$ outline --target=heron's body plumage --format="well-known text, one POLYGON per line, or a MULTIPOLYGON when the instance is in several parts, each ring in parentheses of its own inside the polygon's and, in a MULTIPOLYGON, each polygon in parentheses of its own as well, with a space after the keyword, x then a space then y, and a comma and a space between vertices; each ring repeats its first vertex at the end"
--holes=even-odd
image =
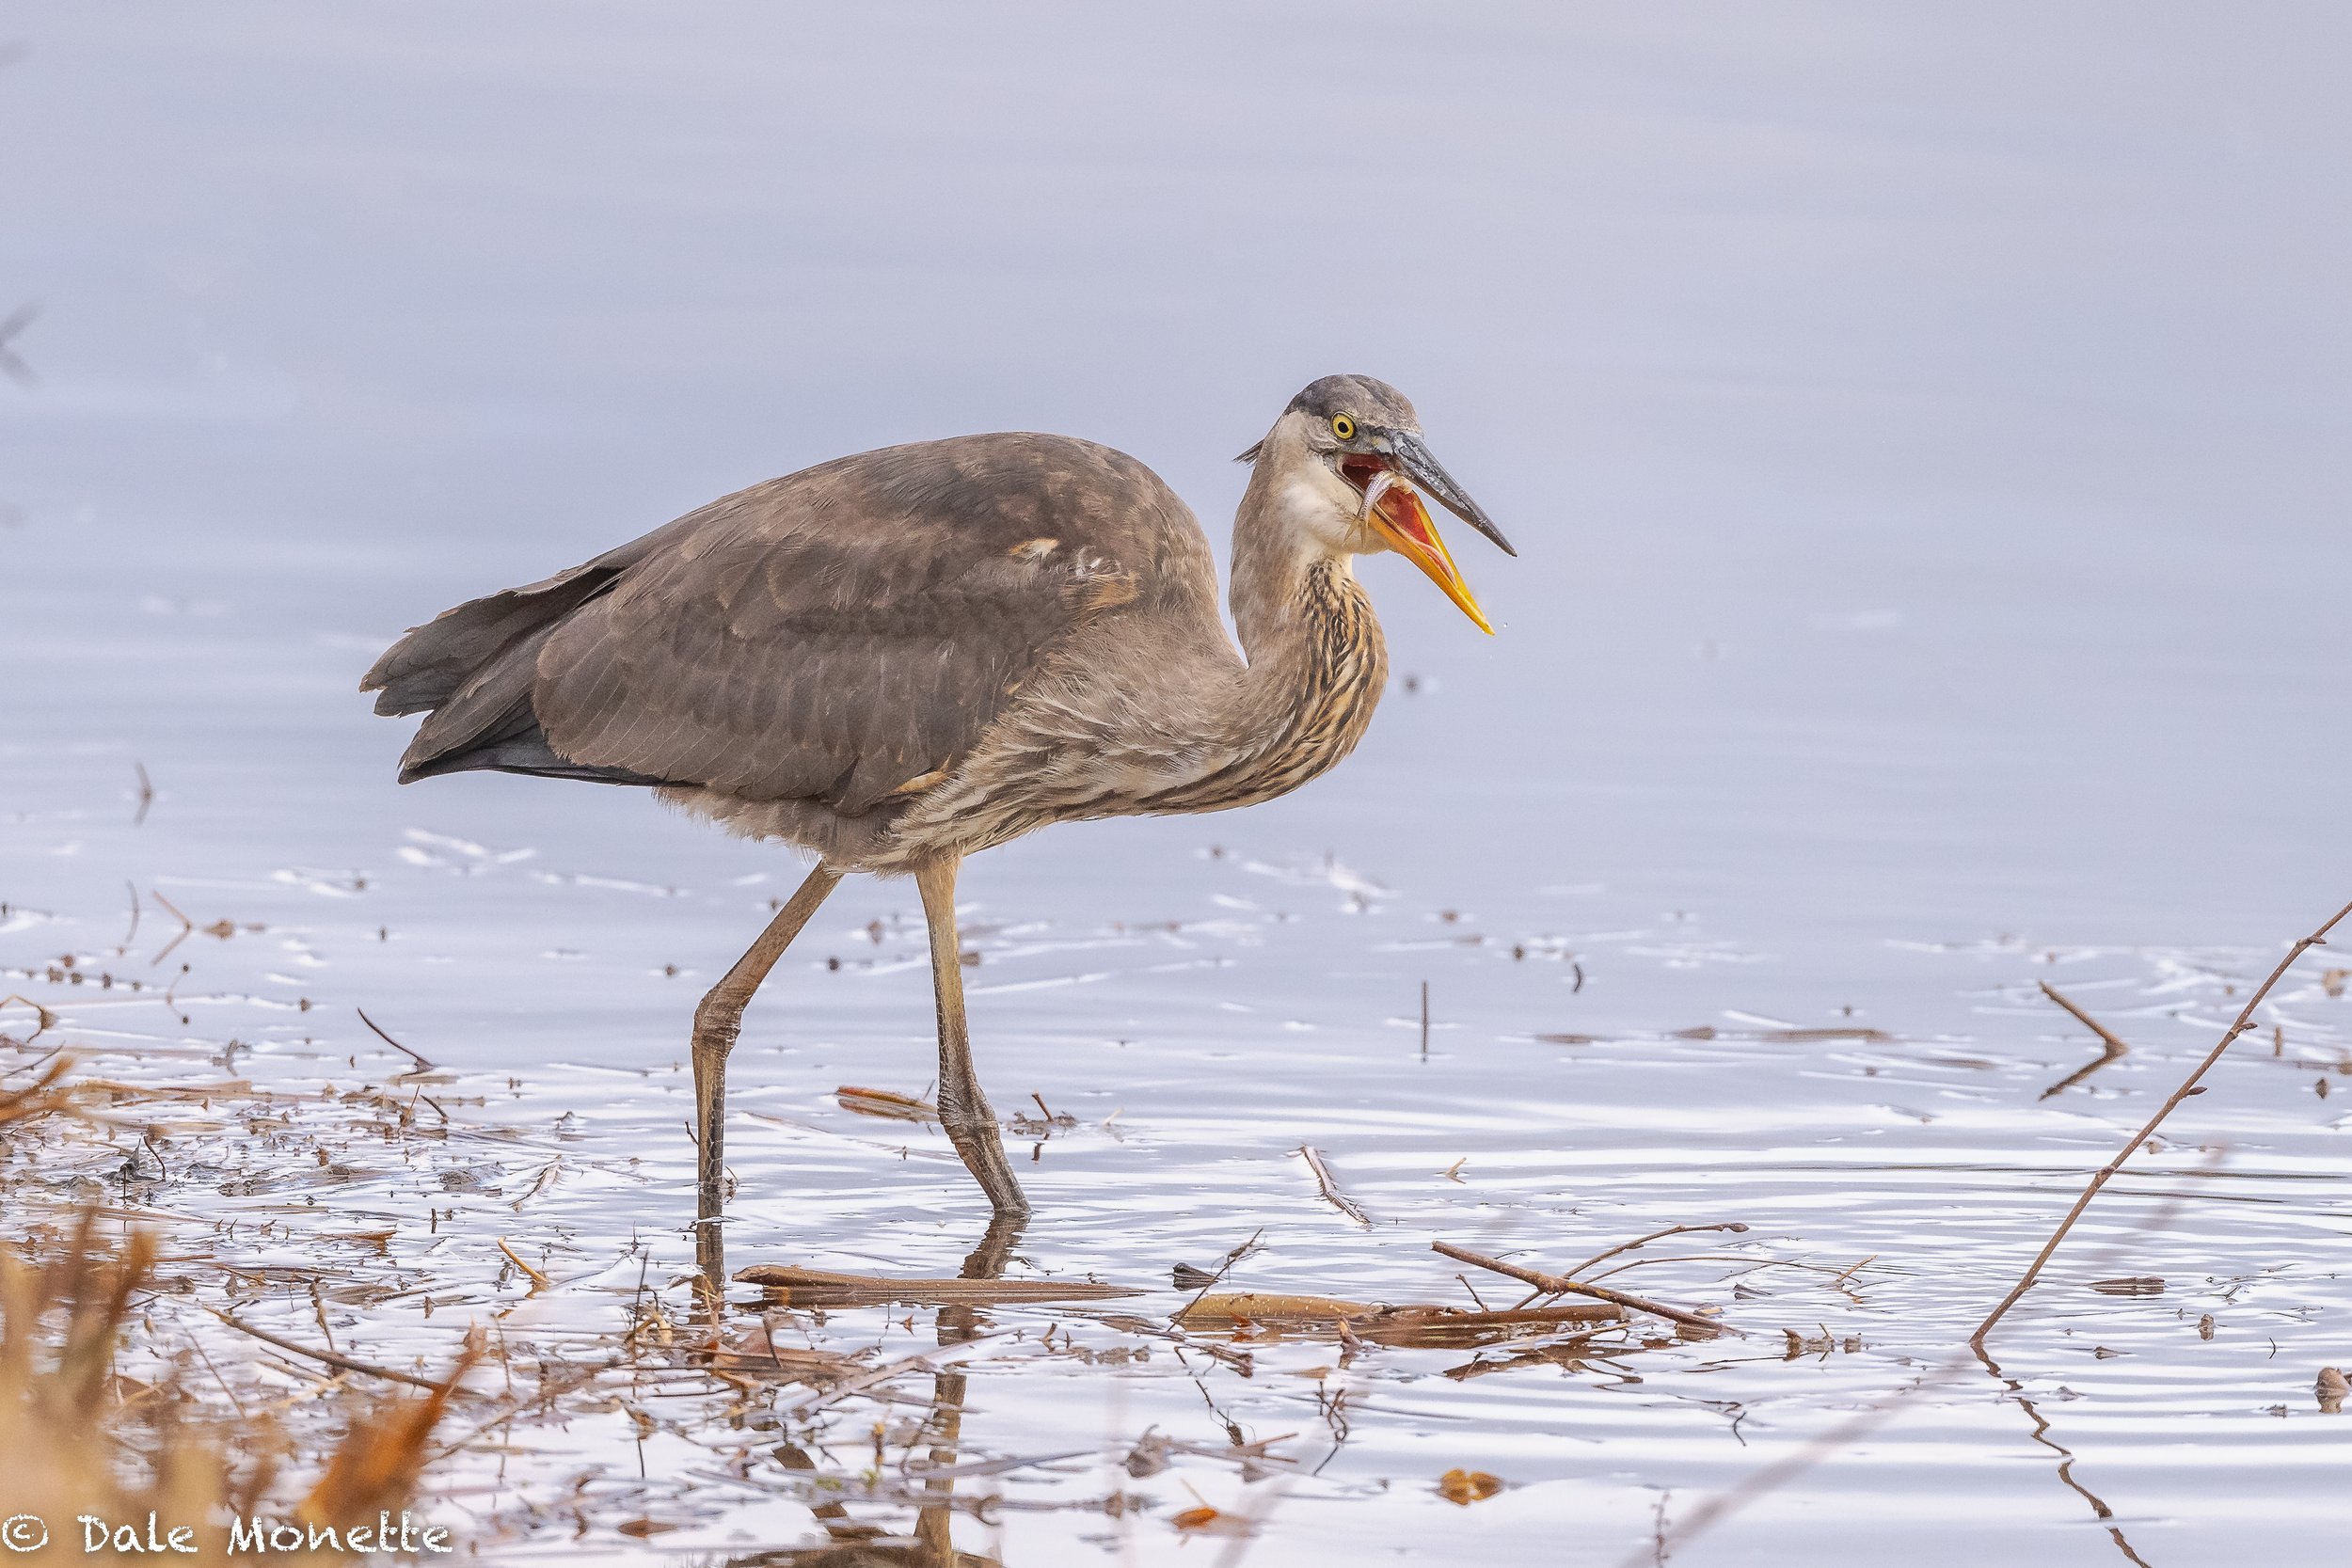
POLYGON ((1207 541, 1188 507, 1145 466, 1122 453, 1073 437, 1007 433, 895 447, 836 460, 736 493, 556 578, 459 606, 396 643, 367 678, 382 712, 431 711, 404 760, 403 779, 483 768, 658 786, 662 797, 750 836, 790 841, 848 870, 898 871, 992 846, 1058 820, 1237 807, 1284 793, 1333 765, 1360 738, 1386 675, 1378 626, 1344 559, 1284 547, 1289 535, 1246 505, 1236 526, 1235 606, 1248 659, 1235 650, 1216 613, 1216 578, 1207 541))

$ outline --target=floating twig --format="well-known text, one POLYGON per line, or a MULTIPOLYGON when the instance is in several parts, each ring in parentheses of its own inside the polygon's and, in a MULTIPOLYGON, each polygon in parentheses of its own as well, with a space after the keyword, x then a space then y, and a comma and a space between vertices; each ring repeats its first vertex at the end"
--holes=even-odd
POLYGON ((2092 1074, 2128 1053, 2128 1045, 2083 1009, 2045 981, 2038 981, 2038 986, 2042 994, 2093 1032, 2105 1046, 2102 1055, 2044 1089, 2040 1098, 2047 1100, 2084 1081, 2092 1074))
POLYGON ((34 1034, 16 1043, 24 1047, 57 1022, 57 1016, 43 1005, 19 993, 12 993, 5 997, 0 997, 0 1009, 15 1004, 33 1008, 37 1019, 37 1026, 34 1034))
POLYGON ((1745 1232, 1749 1227, 1743 1221, 1708 1225, 1676 1225, 1613 1246, 1593 1256, 1566 1271, 1565 1277, 1573 1278, 1597 1264, 1612 1257, 1642 1247, 1651 1242, 1677 1234, 1722 1231, 1739 1233, 1745 1232))
POLYGON ((814 1390, 788 1403, 779 1402, 775 1407, 780 1416, 798 1416, 824 1407, 919 1368, 951 1353, 974 1347, 1005 1336, 999 1333, 931 1347, 845 1380, 822 1390, 814 1390))
POLYGON ((891 1119, 929 1122, 938 1120, 939 1114, 936 1104, 926 1099, 888 1090, 842 1085, 834 1091, 836 1101, 842 1109, 857 1114, 891 1119))
POLYGON ((142 763, 135 759, 135 768, 138 781, 139 788, 137 808, 134 819, 134 826, 143 825, 155 796, 149 775, 142 763))
POLYGON ((431 1390, 438 1390, 443 1385, 425 1378, 359 1361, 334 1352, 323 1351, 283 1338, 247 1323, 226 1312, 208 1307, 204 1309, 230 1326, 285 1351, 345 1370, 398 1382, 431 1390))
MULTIPOLYGON (((372 1020, 362 1009, 355 1008, 359 1020, 382 1040, 406 1055, 417 1064, 415 1072, 434 1071, 436 1065, 390 1036, 372 1020)), ((402 1073, 400 1077, 408 1077, 411 1073, 402 1073)))
POLYGON ((501 1237, 497 1240, 498 1249, 531 1279, 533 1291, 551 1285, 551 1278, 521 1259, 512 1248, 505 1238, 501 1237))
POLYGON ((1666 1319, 1686 1326, 1712 1334, 1738 1331, 1695 1313, 1606 1287, 1583 1283, 1483 1255, 1440 1240, 1431 1243, 1433 1250, 1456 1260, 1498 1272, 1530 1284, 1545 1294, 1577 1293, 1666 1319))
POLYGON ((1295 1152, 1303 1158, 1317 1180, 1322 1196, 1342 1212, 1358 1224, 1369 1227, 1372 1223, 1369 1215, 1356 1203, 1340 1191, 1322 1153, 1311 1145, 1301 1145, 1295 1152))
POLYGON ((542 1168, 532 1185, 522 1196, 512 1202, 510 1208, 517 1212, 524 1203, 536 1196, 552 1182, 563 1163, 560 1155, 542 1168))
POLYGON ((1239 1292, 1206 1296, 1186 1308, 1177 1319, 1179 1326, 1197 1330, 1253 1326, 1263 1330, 1333 1334, 1371 1342, 1423 1348, 1450 1348, 1486 1343, 1517 1336, 1567 1328, 1589 1331, 1597 1324, 1622 1322, 1622 1311, 1610 1305, 1563 1305, 1528 1308, 1473 1310, 1435 1304, 1372 1304, 1321 1296, 1239 1292))
MULTIPOLYGON (((1216 1270, 1201 1278, 1198 1290, 1190 1302, 1172 1318, 1171 1323, 1180 1323, 1184 1313, 1205 1297, 1234 1265, 1255 1248, 1263 1232, 1262 1227, 1243 1243, 1229 1251, 1216 1270)), ((1184 1280, 1179 1278, 1179 1288, 1183 1288, 1184 1280)), ((1201 1271, 1192 1270, 1197 1275, 1201 1271)))
POLYGON ((151 895, 159 905, 180 922, 181 929, 151 961, 151 967, 159 966, 195 928, 193 922, 157 890, 151 889, 151 895))
POLYGON ((2249 998, 2219 1040, 2107 1164, 2097 1171, 2016 1285, 1975 1330, 1968 1343, 1980 1352, 1987 1334, 2036 1283, 2044 1266, 2096 1195, 2120 1171, 2132 1153, 2143 1147, 2171 1112, 2196 1090, 2200 1081, 2240 1036, 2253 1028, 2252 1015, 2282 976, 2312 946, 2325 945, 2328 934, 2352 912, 2352 903, 2346 904, 2311 934, 2296 942, 2249 998))
POLYGON ((738 1282, 761 1286, 792 1306, 850 1306, 898 1303, 921 1306, 990 1305, 1003 1303, 1106 1299, 1144 1293, 1131 1287, 1077 1281, 892 1277, 768 1264, 740 1268, 732 1277, 738 1282))

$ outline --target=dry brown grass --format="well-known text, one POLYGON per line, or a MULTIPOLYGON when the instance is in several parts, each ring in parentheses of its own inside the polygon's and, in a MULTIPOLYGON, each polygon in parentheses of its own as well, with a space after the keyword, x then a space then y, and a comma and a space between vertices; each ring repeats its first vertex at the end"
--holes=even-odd
POLYGON ((86 1215, 70 1242, 40 1259, 0 1248, 0 1453, 8 1456, 0 1482, 0 1515, 11 1518, 10 1558, 29 1564, 173 1561, 221 1565, 230 1561, 231 1519, 320 1528, 318 1547, 268 1555, 313 1564, 349 1560, 343 1531, 373 1524, 381 1509, 398 1515, 424 1462, 427 1438, 477 1352, 470 1346, 448 1378, 426 1397, 389 1402, 352 1424, 294 1507, 278 1507, 281 1479, 306 1467, 279 1427, 266 1413, 191 1423, 182 1414, 196 1402, 171 1372, 147 1383, 119 1371, 117 1357, 127 1329, 141 1322, 141 1298, 153 1280, 157 1248, 145 1232, 117 1243, 99 1237, 93 1216, 86 1215), (87 1515, 111 1528, 107 1543, 89 1551, 87 1515), (40 1522, 48 1540, 28 1552, 35 1528, 16 1521, 26 1514, 40 1522), (138 1543, 118 1550, 111 1529, 131 1527, 138 1543), (171 1549, 174 1528, 184 1528, 189 1552, 171 1549))

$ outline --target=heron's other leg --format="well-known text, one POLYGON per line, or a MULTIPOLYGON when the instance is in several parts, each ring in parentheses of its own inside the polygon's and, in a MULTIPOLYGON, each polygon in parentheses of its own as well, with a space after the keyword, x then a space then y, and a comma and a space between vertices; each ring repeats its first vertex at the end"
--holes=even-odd
POLYGON ((955 915, 955 883, 960 862, 951 859, 934 863, 916 872, 928 920, 937 1003, 940 1053, 938 1097, 942 1124, 958 1152, 1000 1213, 1025 1215, 1029 1207, 1012 1173, 1002 1145, 1001 1130, 977 1079, 972 1063, 961 981, 961 949, 955 915))
POLYGON ((698 1216, 707 1262, 714 1269, 723 1173, 723 1074, 726 1058, 738 1037, 745 1006, 776 962, 841 879, 843 872, 820 862, 754 943, 700 1003, 695 1013, 691 1047, 696 1100, 698 1155, 698 1216))

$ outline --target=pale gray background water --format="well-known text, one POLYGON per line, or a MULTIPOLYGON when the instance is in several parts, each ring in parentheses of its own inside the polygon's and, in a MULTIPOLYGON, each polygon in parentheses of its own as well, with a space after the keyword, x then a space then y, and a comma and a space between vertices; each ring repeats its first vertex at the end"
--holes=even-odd
MULTIPOLYGON (((1632 1205, 1628 1171, 1692 1174, 1692 1149, 1743 1149, 1745 1192, 1876 1114, 1818 1087, 1847 1057, 1631 1053, 1622 1078, 1564 1089, 1539 1031, 1635 1036, 1748 1015, 1811 1026, 1845 1014, 2005 1064, 1983 1125, 1884 1124, 1925 1160, 2064 1173, 2141 1113, 2168 1066, 2059 1132, 2032 1096, 2082 1037, 2019 998, 2049 943, 2159 1016, 2187 947, 2234 974, 2352 894, 2344 810, 2348 123, 2341 88, 2352 27, 2334 8, 1641 6, 739 8, 26 5, 0 31, 27 51, 0 71, 0 307, 41 305, 15 344, 40 380, 0 395, 0 896, 82 928, 8 935, 7 961, 119 937, 123 879, 291 932, 296 950, 206 957, 224 995, 327 990, 479 1066, 668 1061, 693 990, 732 957, 789 867, 625 793, 486 777, 392 787, 401 736, 351 690, 381 641, 453 600, 549 573, 738 485, 856 448, 979 428, 1062 429, 1135 451, 1191 499, 1221 549, 1244 447, 1312 375, 1361 369, 1416 398, 1436 448, 1522 547, 1512 562, 1466 538, 1458 556, 1502 634, 1486 641, 1405 567, 1366 564, 1403 674, 1359 755, 1302 795, 1243 816, 1063 829, 973 865, 974 920, 1008 923, 976 1004, 1000 1102, 1032 1087, 1158 1128, 1092 1152, 1053 1202, 1129 1203, 1136 1271, 1220 1248, 1301 1136, 1355 1157, 1366 1185, 1489 1143, 1539 1191, 1632 1205), (1211 925, 1191 949, 1053 948, 1167 919, 1211 925), (1439 1079, 1409 1061, 1420 980, 1435 983, 1439 1079), (1361 920, 1320 865, 1327 853, 1386 889, 1361 920), (145 826, 129 826, 135 758, 161 792, 145 826), (367 873, 357 911, 304 888, 367 873)), ((813 1027, 830 1043, 744 1069, 802 1111, 839 1081, 921 1087, 928 1006, 918 968, 770 1000, 770 1050, 813 1027)), ((2343 1141, 2331 1108, 2280 1075, 2182 1136, 2230 1135, 2305 1181, 2293 1245, 2246 1241, 2245 1267, 2341 1260, 2343 1141)), ((2008 1507, 2046 1560, 2114 1557, 2052 1481, 1999 1479, 1930 1507, 1922 1470, 1851 1470, 1821 1485, 1871 1519, 1942 1507, 1978 1526, 2008 1507)), ((2244 1488, 2183 1503, 2202 1421, 2275 1397, 2236 1384, 2131 1432, 2146 1531, 2247 1528, 2244 1488)), ((1958 1323, 2045 1223, 2055 1185, 1994 1191, 1958 1323)), ((1865 1224, 1803 1180, 1805 1240, 1857 1256, 1930 1235, 1899 1203, 1865 1224)), ((848 957, 852 927, 910 900, 872 886, 849 890, 818 938, 848 957)), ((2278 1560, 2312 1544, 2312 1519, 2264 1495, 2278 1560)), ((1525 1561, 1577 1494, 1527 1489, 1525 1561)), ((2337 1318, 2273 1380, 2352 1356, 2337 1318)), ((834 1175, 914 1223, 889 1166, 834 1175)), ((2346 1020, 2312 988, 2309 1039, 2333 1051, 2346 1020)), ((1922 1560, 1981 1561, 1966 1535, 1904 1543, 1922 1560)), ((1609 1462, 1631 1476, 1669 1462, 1664 1434, 1609 1462)), ((1639 1197, 1692 1218, 1685 1188, 1639 1197)))

